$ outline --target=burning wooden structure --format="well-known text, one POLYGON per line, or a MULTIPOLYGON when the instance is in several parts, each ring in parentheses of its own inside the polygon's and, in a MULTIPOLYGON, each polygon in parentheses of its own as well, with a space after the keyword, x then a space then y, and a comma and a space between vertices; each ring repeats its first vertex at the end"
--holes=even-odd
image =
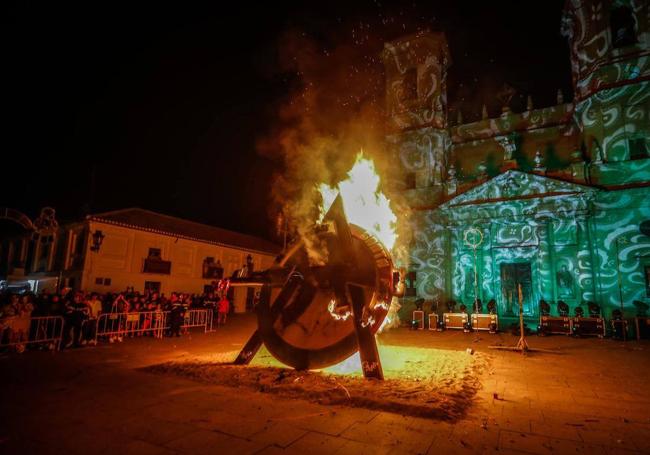
POLYGON ((263 344, 273 356, 285 364, 297 369, 319 369, 339 363, 359 351, 363 373, 366 378, 384 379, 374 335, 386 317, 393 294, 393 264, 389 252, 376 238, 363 229, 348 222, 343 206, 343 199, 338 195, 321 223, 315 226, 315 236, 328 254, 324 264, 312 265, 304 241, 299 241, 290 247, 260 279, 263 285, 260 301, 257 306, 258 327, 237 358, 234 364, 248 364, 263 344))

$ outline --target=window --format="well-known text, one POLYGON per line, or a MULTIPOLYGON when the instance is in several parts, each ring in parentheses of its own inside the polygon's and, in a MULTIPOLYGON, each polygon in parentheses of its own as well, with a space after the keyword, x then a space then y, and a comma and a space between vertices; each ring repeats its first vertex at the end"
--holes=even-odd
POLYGON ((610 17, 610 27, 612 39, 612 44, 614 48, 619 48, 629 46, 637 43, 636 30, 636 22, 632 10, 628 7, 623 6, 611 10, 610 17))
POLYGON ((102 285, 103 283, 103 278, 99 277, 98 276, 95 280, 95 284, 98 285, 102 285))
POLYGON ((224 270, 219 261, 214 262, 214 257, 205 257, 202 268, 202 277, 204 278, 219 279, 223 278, 223 274, 224 270))
POLYGON ((161 249, 159 248, 149 248, 148 254, 148 258, 153 259, 161 259, 161 249))
POLYGON ((110 286, 112 281, 111 278, 104 278, 103 281, 103 285, 106 286, 110 286))
POLYGON ((84 251, 85 243, 86 239, 83 232, 77 232, 71 231, 69 238, 69 253, 68 262, 66 266, 67 269, 79 269, 83 267, 84 251))
POLYGON ((648 146, 645 137, 634 137, 628 139, 628 145, 630 160, 640 159, 648 157, 648 146))
POLYGON ((418 95, 417 90, 417 68, 410 68, 405 72, 403 80, 403 100, 413 100, 417 99, 418 95))

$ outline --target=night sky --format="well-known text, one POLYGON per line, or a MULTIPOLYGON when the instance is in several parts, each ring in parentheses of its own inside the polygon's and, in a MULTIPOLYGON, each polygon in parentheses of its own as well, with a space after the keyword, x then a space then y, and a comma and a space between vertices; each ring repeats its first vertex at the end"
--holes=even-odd
POLYGON ((2 5, 2 169, 0 205, 16 208, 34 217, 44 204, 56 208, 60 220, 76 219, 87 213, 137 206, 266 237, 270 235, 267 207, 272 174, 283 170, 280 162, 267 154, 261 157, 256 146, 278 124, 278 111, 300 84, 300 78, 280 62, 282 39, 288 31, 306 35, 325 50, 354 42, 364 27, 380 38, 359 44, 368 54, 379 55, 381 42, 424 28, 446 31, 453 63, 448 80, 451 108, 462 107, 465 121, 475 120, 484 102, 494 111, 494 91, 507 82, 522 95, 513 102, 514 111, 525 104, 525 96, 531 93, 537 107, 555 104, 556 90, 562 88, 568 101, 571 97, 568 48, 559 31, 563 0, 536 2, 463 2, 435 1, 394 4, 366 1, 228 3, 210 2, 209 6, 187 2, 57 2, 11 1, 2 5))

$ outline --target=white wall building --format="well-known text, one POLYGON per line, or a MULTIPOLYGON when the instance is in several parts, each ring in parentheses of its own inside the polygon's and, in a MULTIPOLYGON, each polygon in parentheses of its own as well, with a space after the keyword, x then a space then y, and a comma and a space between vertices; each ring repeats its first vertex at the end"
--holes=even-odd
POLYGON ((152 289, 168 294, 174 291, 200 293, 221 275, 228 277, 245 264, 250 254, 256 271, 270 267, 280 250, 278 246, 263 239, 138 208, 130 208, 88 216, 84 221, 65 225, 45 236, 34 234, 4 241, 0 261, 0 268, 9 283, 28 282, 39 291, 45 288, 69 287, 99 292, 122 291, 130 287, 137 291, 152 289), (102 242, 97 249, 98 238, 102 242))

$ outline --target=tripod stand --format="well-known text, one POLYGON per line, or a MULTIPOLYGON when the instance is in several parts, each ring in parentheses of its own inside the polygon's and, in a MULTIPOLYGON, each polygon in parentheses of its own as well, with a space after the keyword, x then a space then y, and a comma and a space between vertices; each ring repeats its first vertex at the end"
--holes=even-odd
POLYGON ((523 353, 528 352, 529 348, 525 335, 525 330, 523 316, 523 298, 522 293, 521 284, 518 284, 519 315, 520 337, 518 343, 514 349, 522 352, 523 353))
POLYGON ((532 352, 559 353, 556 351, 542 349, 532 348, 531 349, 528 345, 525 334, 525 329, 523 315, 523 296, 521 286, 521 284, 518 284, 519 318, 520 337, 515 347, 507 346, 489 346, 490 349, 505 350, 516 351, 525 354, 532 352))

